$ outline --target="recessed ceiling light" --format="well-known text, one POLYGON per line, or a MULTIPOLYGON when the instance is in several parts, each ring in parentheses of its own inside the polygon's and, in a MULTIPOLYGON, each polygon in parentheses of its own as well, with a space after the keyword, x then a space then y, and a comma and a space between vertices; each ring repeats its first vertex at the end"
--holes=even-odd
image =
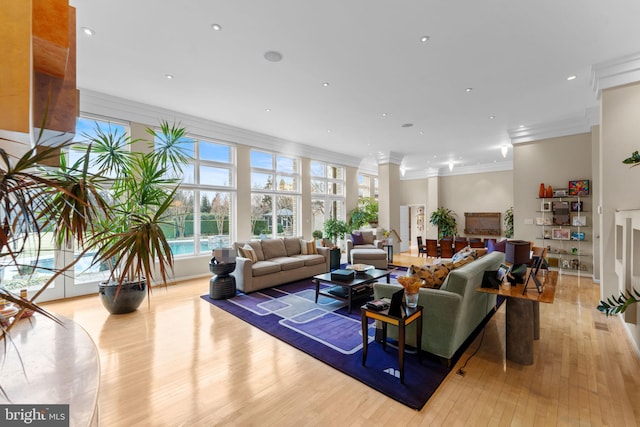
POLYGON ((85 35, 90 36, 91 36, 95 35, 95 31, 92 29, 88 27, 81 27, 81 29, 85 35))
POLYGON ((428 42, 430 40, 430 36, 425 35, 420 38, 420 40, 423 44, 424 43, 428 42))
POLYGON ((387 115, 387 113, 382 113, 381 115, 382 117, 386 117, 387 115))
POLYGON ((575 79, 578 77, 575 75, 571 75, 567 77, 567 80, 570 81, 575 79))
POLYGON ((331 133, 331 130, 329 129, 328 128, 327 133, 331 133))
POLYGON ((424 135, 424 131, 420 131, 420 133, 419 131, 420 135, 424 135))
POLYGON ((407 123, 400 125, 404 128, 412 127, 414 125, 411 123, 407 123))
POLYGON ((219 31, 223 28, 218 24, 215 24, 215 23, 211 25, 211 28, 215 31, 219 31))
POLYGON ((496 118, 495 117, 494 115, 490 115, 489 118, 490 119, 492 120, 496 118))
POLYGON ((465 87, 465 92, 471 92, 473 89, 474 88, 468 87, 466 89, 465 87))
POLYGON ((519 125, 519 128, 523 128, 526 126, 524 125, 519 125))
POLYGON ((330 85, 329 82, 324 82, 322 83, 323 87, 328 87, 330 85))
POLYGON ((265 112, 269 112, 272 110, 270 108, 266 108, 265 111, 265 112))
POLYGON ((165 77, 170 80, 173 79, 174 79, 174 75, 170 74, 166 74, 165 77))
POLYGON ((279 62, 282 60, 283 56, 282 54, 276 51, 269 51, 265 52, 264 57, 265 59, 271 62, 279 62))

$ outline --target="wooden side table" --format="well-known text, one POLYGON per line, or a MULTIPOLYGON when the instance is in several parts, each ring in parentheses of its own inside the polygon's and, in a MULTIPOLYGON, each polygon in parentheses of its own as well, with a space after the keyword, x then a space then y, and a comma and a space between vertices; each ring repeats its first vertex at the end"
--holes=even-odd
POLYGON ((419 360, 421 362, 422 315, 423 309, 422 305, 415 308, 403 310, 405 315, 401 317, 392 316, 388 314, 388 310, 378 311, 368 309, 366 305, 361 307, 361 313, 363 344, 362 365, 365 366, 366 362, 368 347, 368 319, 378 320, 382 322, 382 349, 386 351, 387 325, 390 324, 398 327, 398 362, 400 374, 400 382, 404 385, 404 363, 405 341, 405 327, 418 319, 416 330, 416 344, 419 360))
POLYGON ((506 298, 506 358, 512 361, 524 365, 532 365, 534 361, 534 341, 540 338, 540 326, 539 303, 553 303, 558 275, 558 271, 549 271, 543 276, 539 274, 543 284, 543 291, 540 295, 535 288, 524 291, 525 284, 519 284, 515 286, 505 286, 501 284, 499 289, 485 288, 477 288, 477 291, 499 295, 506 298))

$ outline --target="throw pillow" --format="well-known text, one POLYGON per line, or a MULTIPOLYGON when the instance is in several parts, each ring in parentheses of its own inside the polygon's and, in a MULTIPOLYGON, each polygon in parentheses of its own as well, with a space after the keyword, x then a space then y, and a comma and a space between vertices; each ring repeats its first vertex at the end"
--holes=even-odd
POLYGON ((301 251, 302 255, 318 254, 315 240, 308 241, 303 239, 300 240, 301 251))
POLYGON ((421 267, 412 265, 408 271, 412 275, 422 279, 423 283, 422 287, 429 288, 438 289, 441 287, 450 271, 448 267, 444 264, 432 264, 430 265, 425 265, 421 267))
POLYGON ((494 242, 490 239, 488 246, 488 253, 490 253, 496 251, 502 252, 506 252, 506 247, 507 239, 503 239, 502 241, 498 242, 494 242))
POLYGON ((473 259, 477 259, 479 256, 477 250, 469 247, 467 247, 454 254, 454 255, 451 262, 455 262, 463 258, 471 256, 473 259))
POLYGON ((486 248, 479 248, 475 250, 478 258, 483 256, 487 254, 488 253, 488 249, 486 248))
POLYGON ((471 256, 466 256, 454 262, 453 263, 454 270, 455 269, 459 268, 465 265, 474 261, 474 258, 471 256))
POLYGON ((251 246, 247 244, 244 245, 244 246, 238 249, 239 253, 240 256, 246 258, 250 259, 253 263, 257 262, 257 256, 255 252, 251 246))
POLYGON ((364 239, 361 233, 351 233, 351 240, 354 246, 355 245, 361 245, 365 244, 364 239))

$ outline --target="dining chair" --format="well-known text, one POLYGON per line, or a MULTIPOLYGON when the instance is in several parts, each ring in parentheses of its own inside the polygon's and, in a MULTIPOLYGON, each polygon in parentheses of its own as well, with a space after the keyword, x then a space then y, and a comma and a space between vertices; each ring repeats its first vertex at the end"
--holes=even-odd
POLYGON ((438 258, 440 257, 440 254, 438 245, 438 241, 435 239, 426 239, 426 253, 427 257, 438 258))
POLYGON ((441 239, 440 242, 440 256, 443 258, 452 258, 453 256, 453 240, 451 239, 441 239))
POLYGON ((469 245, 468 240, 465 238, 456 238, 454 241, 454 251, 457 252, 458 252, 463 249, 469 245))
POLYGON ((483 248, 485 247, 485 243, 480 239, 476 239, 472 240, 470 238, 469 242, 469 246, 472 248, 483 248))
POLYGON ((418 256, 423 256, 424 253, 425 259, 428 255, 426 246, 423 245, 423 240, 422 236, 417 236, 418 250, 418 256))

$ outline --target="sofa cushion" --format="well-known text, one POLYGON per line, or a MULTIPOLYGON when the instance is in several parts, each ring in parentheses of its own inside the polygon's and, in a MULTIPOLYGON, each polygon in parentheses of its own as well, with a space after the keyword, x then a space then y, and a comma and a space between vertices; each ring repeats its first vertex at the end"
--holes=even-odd
POLYGON ((266 259, 263 253, 262 248, 261 241, 250 241, 246 243, 246 244, 250 245, 253 249, 257 257, 257 261, 262 261, 266 259))
POLYGON ((270 261, 279 264, 281 271, 286 271, 304 267, 304 260, 297 257, 276 257, 269 260, 270 261))
POLYGON ((305 266, 319 265, 320 264, 326 263, 326 260, 324 256, 319 254, 304 254, 300 255, 295 255, 294 258, 297 258, 303 260, 305 266))
POLYGON ((272 258, 283 257, 287 257, 286 248, 283 239, 267 239, 262 241, 262 251, 264 254, 264 260, 271 260, 272 258))
POLYGON ((364 241, 363 244, 373 245, 374 243, 375 237, 373 233, 373 231, 367 230, 365 231, 361 230, 360 233, 364 241))
POLYGON ((354 246, 357 245, 361 245, 365 243, 364 239, 361 233, 357 231, 353 231, 355 232, 351 233, 351 240, 354 246))
POLYGON ((507 239, 503 239, 503 240, 499 242, 495 242, 492 240, 489 241, 488 248, 488 253, 490 253, 496 251, 502 252, 506 252, 506 247, 507 239))
POLYGON ((238 248, 238 252, 241 257, 247 258, 251 260, 254 263, 258 261, 257 256, 254 250, 249 244, 245 244, 242 248, 238 248))
POLYGON ((450 271, 444 264, 429 264, 431 265, 418 266, 412 265, 408 271, 412 276, 420 278, 423 282, 422 287, 429 288, 438 289, 441 287, 450 271))
POLYGON ((290 256, 297 255, 301 254, 301 245, 300 241, 301 237, 285 237, 283 240, 284 242, 287 256, 290 256))
POLYGON ((315 240, 308 241, 300 238, 299 242, 301 249, 301 250, 300 254, 305 255, 314 254, 318 254, 315 240))
POLYGON ((281 265, 277 263, 269 261, 259 261, 254 263, 251 268, 253 277, 257 277, 274 273, 278 273, 281 269, 281 265))

